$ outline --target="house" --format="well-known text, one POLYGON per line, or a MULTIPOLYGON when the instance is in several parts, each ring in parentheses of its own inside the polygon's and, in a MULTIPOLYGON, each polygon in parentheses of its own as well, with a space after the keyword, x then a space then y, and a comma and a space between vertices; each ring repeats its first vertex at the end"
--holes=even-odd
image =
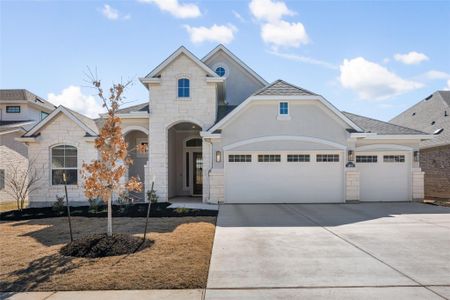
POLYGON ((420 165, 425 173, 425 197, 450 198, 450 91, 437 91, 435 92, 400 114, 391 120, 392 123, 416 129, 434 135, 434 139, 424 141, 419 144, 420 152, 420 165))
MULTIPOLYGON (((145 182, 145 190, 149 190, 151 178, 155 178, 155 189, 160 201, 167 201, 175 197, 193 196, 206 203, 342 203, 348 201, 411 201, 423 198, 423 173, 419 166, 417 153, 421 142, 430 139, 430 135, 420 131, 340 111, 322 96, 281 80, 269 83, 226 48, 220 44, 201 60, 184 47, 179 48, 140 81, 148 91, 149 100, 142 104, 123 109, 118 113, 122 118, 123 134, 131 149, 137 144, 148 143, 148 154, 132 154, 135 161, 128 171, 128 176, 137 175, 145 182)), ((101 119, 95 121, 75 113, 64 107, 60 107, 18 139, 28 145, 29 152, 39 157, 41 164, 45 165, 46 180, 39 191, 30 196, 31 205, 46 205, 55 199, 55 195, 63 192, 61 183, 62 171, 70 174, 69 196, 72 201, 85 201, 79 172, 83 163, 96 158, 97 154, 93 145, 101 119)))
POLYGON ((7 187, 6 183, 12 171, 11 167, 20 172, 25 172, 28 162, 28 150, 26 145, 14 139, 21 136, 34 125, 46 117, 56 107, 44 99, 24 89, 1 89, 0 92, 0 200, 13 200, 7 192, 7 187))

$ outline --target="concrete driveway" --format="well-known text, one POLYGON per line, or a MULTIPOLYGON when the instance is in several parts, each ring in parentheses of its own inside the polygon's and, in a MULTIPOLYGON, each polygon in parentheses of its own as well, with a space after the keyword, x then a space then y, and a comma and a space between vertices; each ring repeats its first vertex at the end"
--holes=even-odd
POLYGON ((374 203, 370 204, 346 204, 224 205, 220 206, 205 299, 276 299, 299 298, 328 299, 332 298, 359 299, 446 299, 450 298, 450 209, 417 203, 374 203))

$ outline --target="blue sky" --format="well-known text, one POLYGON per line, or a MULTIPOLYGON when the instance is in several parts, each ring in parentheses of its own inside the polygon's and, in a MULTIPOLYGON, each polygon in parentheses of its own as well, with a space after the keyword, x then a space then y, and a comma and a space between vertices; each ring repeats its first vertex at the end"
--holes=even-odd
POLYGON ((450 2, 416 1, 360 1, 290 1, 256 0, 249 1, 141 0, 137 1, 1 1, 0 45, 0 88, 25 88, 58 104, 63 104, 93 116, 98 109, 92 90, 85 88, 87 66, 95 69, 106 86, 116 81, 134 79, 134 84, 126 93, 131 105, 148 100, 147 90, 136 79, 144 76, 181 45, 184 45, 200 58, 221 42, 269 82, 279 78, 321 94, 340 109, 384 120, 388 120, 436 90, 450 89, 450 2))

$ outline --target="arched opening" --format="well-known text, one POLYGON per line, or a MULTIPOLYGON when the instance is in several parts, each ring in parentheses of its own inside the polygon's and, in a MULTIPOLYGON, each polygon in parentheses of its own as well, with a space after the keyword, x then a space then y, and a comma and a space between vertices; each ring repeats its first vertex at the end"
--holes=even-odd
MULTIPOLYGON (((146 133, 141 130, 129 130, 124 134, 125 141, 128 145, 128 154, 134 162, 128 167, 127 176, 129 178, 133 176, 139 178, 141 182, 145 182, 145 166, 147 165, 148 157, 148 149, 149 141, 147 133, 146 133), (143 153, 137 151, 137 145, 147 145, 147 152, 143 153)), ((134 202, 145 202, 145 191, 139 192, 130 192, 129 197, 133 199, 134 202)))
POLYGON ((168 130, 168 198, 188 196, 202 196, 203 180, 202 140, 200 136, 201 127, 191 122, 182 122, 171 126, 168 130))

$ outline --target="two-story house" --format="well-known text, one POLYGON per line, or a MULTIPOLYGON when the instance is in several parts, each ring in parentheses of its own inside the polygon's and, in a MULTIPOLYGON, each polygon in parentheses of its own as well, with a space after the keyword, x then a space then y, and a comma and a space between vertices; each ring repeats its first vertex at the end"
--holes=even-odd
MULTIPOLYGON (((128 175, 139 175, 148 191, 152 178, 160 201, 170 201, 171 198, 193 196, 206 203, 342 203, 348 201, 411 201, 423 198, 423 175, 418 162, 419 142, 432 138, 429 134, 416 130, 341 111, 320 95, 281 80, 269 83, 221 44, 201 59, 182 46, 140 80, 148 91, 149 99, 145 103, 122 109, 123 133, 130 148, 142 143, 148 144, 150 150, 145 154, 132 154, 135 161, 128 171, 128 175)), ((83 163, 98 157, 93 143, 98 132, 99 120, 95 121, 60 106, 46 118, 18 139, 27 144, 29 153, 39 157, 39 163, 44 165, 45 179, 40 190, 29 196, 32 205, 45 205, 55 200, 55 194, 62 193, 61 178, 64 171, 70 176, 69 195, 71 201, 85 201, 79 172, 83 163)))
POLYGON ((28 163, 28 149, 26 145, 14 139, 21 136, 28 130, 47 116, 55 109, 55 106, 44 99, 24 89, 1 89, 0 92, 0 200, 11 200, 9 195, 6 190, 8 177, 11 173, 13 168, 19 170, 23 173, 28 163))

